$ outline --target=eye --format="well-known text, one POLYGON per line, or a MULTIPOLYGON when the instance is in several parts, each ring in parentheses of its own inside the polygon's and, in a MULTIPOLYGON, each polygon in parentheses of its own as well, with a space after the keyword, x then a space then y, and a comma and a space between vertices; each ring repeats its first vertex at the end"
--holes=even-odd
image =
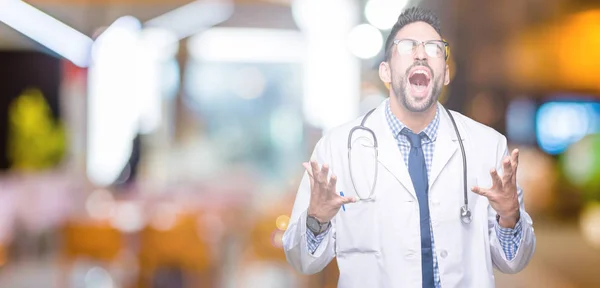
POLYGON ((413 52, 414 46, 414 42, 409 40, 403 40, 398 42, 397 47, 399 54, 410 54, 413 52))
POLYGON ((444 52, 443 47, 441 47, 441 44, 437 43, 428 43, 426 44, 425 45, 425 50, 427 54, 431 57, 434 57, 439 58, 443 56, 444 52))

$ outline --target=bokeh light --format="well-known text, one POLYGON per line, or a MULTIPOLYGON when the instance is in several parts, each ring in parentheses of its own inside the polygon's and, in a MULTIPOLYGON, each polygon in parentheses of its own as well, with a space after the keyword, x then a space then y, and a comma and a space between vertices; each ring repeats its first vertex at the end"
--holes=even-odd
POLYGON ((284 231, 287 229, 289 222, 289 216, 285 215, 280 215, 276 220, 276 226, 278 230, 284 231))
POLYGON ((131 233, 139 231, 143 228, 145 220, 143 217, 140 204, 130 201, 124 201, 116 204, 115 214, 113 216, 110 220, 112 226, 126 233, 131 233))
POLYGON ((114 199, 112 195, 108 190, 103 189, 99 189, 92 192, 88 197, 86 201, 86 210, 90 217, 97 220, 105 220, 110 218, 114 214, 115 208, 115 203, 114 199))
POLYGON ((369 23, 381 30, 388 30, 392 28, 397 21, 399 15, 409 1, 407 0, 371 0, 366 3, 365 8, 365 16, 369 23))
POLYGON ((540 106, 537 113, 537 124, 536 131, 538 142, 542 150, 550 154, 557 154, 561 153, 570 145, 581 139, 586 135, 597 131, 593 131, 600 128, 597 123, 600 121, 600 103, 574 102, 549 102, 540 106))
POLYGON ((350 33, 348 39, 348 45, 350 50, 355 56, 363 59, 367 59, 371 58, 375 56, 381 51, 383 44, 383 37, 380 31, 374 27, 368 24, 361 24, 354 27, 350 33))
POLYGON ((85 276, 85 288, 111 288, 115 287, 113 280, 109 272, 104 269, 100 267, 94 267, 87 272, 85 276))
POLYGON ((285 232, 278 229, 277 229, 273 231, 271 235, 271 244, 276 248, 281 248, 283 247, 283 243, 282 238, 285 232))

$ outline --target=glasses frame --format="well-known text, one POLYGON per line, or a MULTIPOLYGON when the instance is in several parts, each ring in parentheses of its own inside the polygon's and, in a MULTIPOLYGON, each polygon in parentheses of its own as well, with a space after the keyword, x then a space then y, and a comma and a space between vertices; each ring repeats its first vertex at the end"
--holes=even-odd
MULTIPOLYGON (((443 40, 434 40, 420 41, 412 39, 394 39, 393 44, 397 46, 397 44, 401 41, 411 41, 416 44, 417 49, 421 44, 425 48, 425 45, 431 43, 442 43, 445 49, 444 50, 444 59, 448 61, 449 53, 449 44, 447 41, 443 40)), ((425 52, 428 56, 434 58, 438 58, 427 54, 426 49, 425 52)), ((414 54, 416 51, 416 47, 415 49, 412 53, 414 54)))

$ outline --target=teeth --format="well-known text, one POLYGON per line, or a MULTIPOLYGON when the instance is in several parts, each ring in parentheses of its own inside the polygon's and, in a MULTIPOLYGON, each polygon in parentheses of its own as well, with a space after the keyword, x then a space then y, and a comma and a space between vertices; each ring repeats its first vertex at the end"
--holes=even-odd
POLYGON ((417 73, 426 75, 429 79, 430 77, 429 73, 426 70, 420 69, 416 70, 412 73, 415 74, 417 73))

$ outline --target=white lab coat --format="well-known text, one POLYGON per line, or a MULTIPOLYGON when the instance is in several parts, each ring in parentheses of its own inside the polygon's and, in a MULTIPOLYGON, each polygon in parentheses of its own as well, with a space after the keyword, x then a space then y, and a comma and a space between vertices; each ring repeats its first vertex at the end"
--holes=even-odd
MULTIPOLYGON (((283 245, 288 262, 298 271, 304 274, 312 274, 320 271, 336 256, 340 272, 338 287, 421 287, 421 269, 419 207, 413 186, 405 163, 386 120, 384 101, 371 115, 365 124, 377 135, 379 148, 378 165, 379 172, 376 184, 375 201, 354 203, 345 205, 346 211, 340 210, 332 221, 332 227, 313 255, 307 249, 306 211, 309 204, 310 190, 309 178, 305 172, 298 190, 289 225, 283 237, 283 245)), ((458 126, 466 150, 468 173, 468 190, 469 206, 474 216, 471 224, 463 224, 460 219, 460 208, 463 204, 463 173, 461 152, 452 123, 445 110, 440 106, 440 122, 429 179, 429 202, 436 255, 438 262, 442 287, 495 287, 493 268, 505 273, 517 273, 526 266, 534 253, 536 240, 531 218, 524 209, 522 188, 518 187, 523 235, 515 257, 509 262, 498 240, 494 228, 496 212, 491 208, 487 199, 472 192, 470 188, 476 185, 491 187, 490 169, 494 167, 501 173, 501 162, 503 157, 508 154, 506 138, 496 131, 456 112, 452 112, 458 126)), ((345 196, 357 196, 349 177, 347 140, 350 129, 360 123, 362 117, 329 131, 317 143, 311 159, 321 164, 329 164, 333 173, 338 176, 337 191, 344 191, 345 196)), ((357 187, 362 195, 368 195, 369 171, 360 168, 375 164, 373 149, 365 150, 366 133, 355 132, 353 139, 353 158, 357 149, 364 149, 360 152, 362 165, 352 167, 357 187)))

